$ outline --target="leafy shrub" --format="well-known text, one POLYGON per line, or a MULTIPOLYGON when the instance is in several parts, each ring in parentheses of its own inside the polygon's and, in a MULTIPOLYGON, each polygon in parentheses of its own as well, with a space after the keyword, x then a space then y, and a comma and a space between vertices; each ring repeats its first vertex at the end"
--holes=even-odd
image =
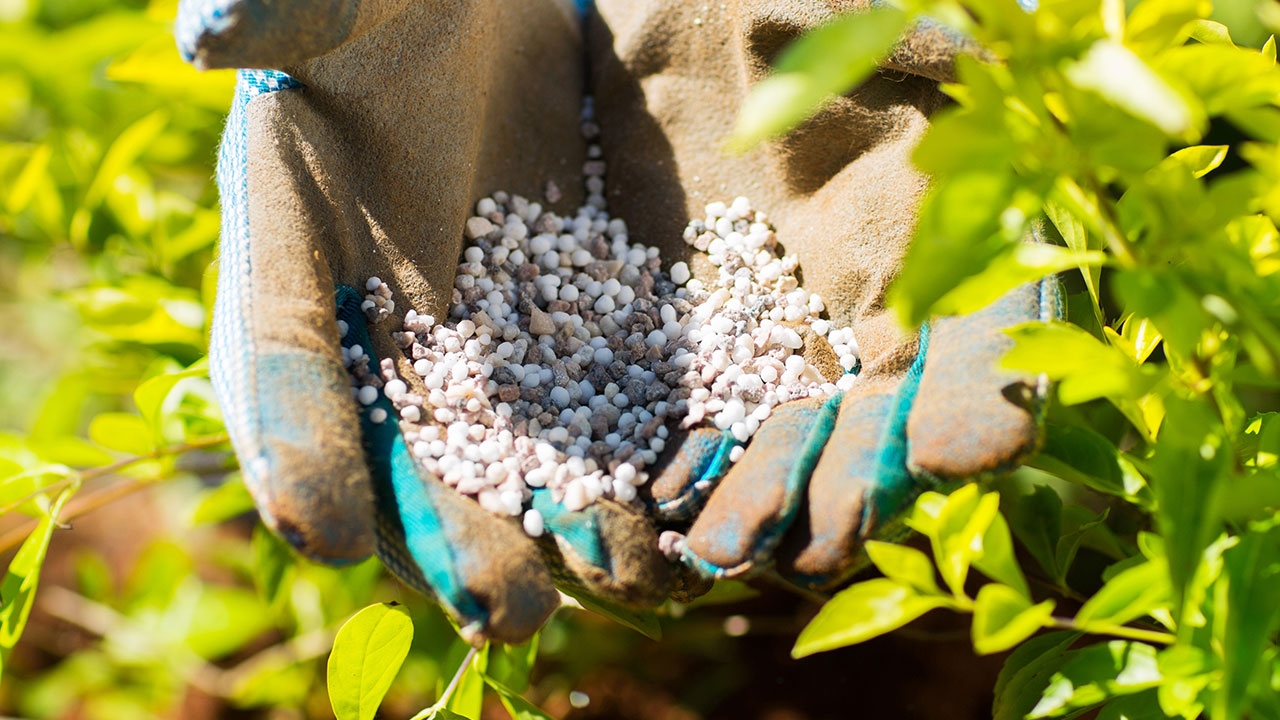
POLYGON ((1280 83, 1274 38, 1260 50, 1235 46, 1226 27, 1209 19, 1210 3, 1192 0, 1120 2, 1048 0, 1026 13, 1012 0, 919 1, 837 21, 796 44, 778 62, 779 73, 758 87, 735 137, 740 146, 787 129, 826 97, 867 74, 895 35, 924 16, 942 19, 980 42, 988 57, 958 59, 957 82, 944 88, 956 103, 936 117, 913 159, 934 178, 903 270, 890 299, 908 326, 934 315, 969 313, 1021 283, 1066 270, 1068 323, 1028 324, 1009 331, 1016 343, 1003 365, 1055 380, 1043 452, 995 493, 968 486, 946 498, 932 493, 921 497, 908 524, 930 540, 933 558, 908 548, 871 542, 867 554, 885 577, 855 584, 833 598, 796 642, 797 656, 864 641, 937 607, 973 614, 973 647, 981 654, 1014 648, 997 688, 996 717, 1069 717, 1102 705, 1102 717, 1279 717, 1276 634, 1280 531, 1277 527, 1279 416, 1274 412, 1280 355, 1280 241, 1277 197, 1280 83), (1034 562, 1037 582, 1033 593, 1012 551, 1011 534, 1034 562), (1111 563, 1100 575, 1073 563, 1083 545, 1111 563), (1038 217, 1046 217, 1052 245, 1020 242, 1038 217), (970 565, 991 581, 972 590, 965 582, 970 565), (855 25, 870 36, 856 44, 841 41, 855 25), (1061 605, 1079 606, 1071 617, 1054 615, 1061 605))

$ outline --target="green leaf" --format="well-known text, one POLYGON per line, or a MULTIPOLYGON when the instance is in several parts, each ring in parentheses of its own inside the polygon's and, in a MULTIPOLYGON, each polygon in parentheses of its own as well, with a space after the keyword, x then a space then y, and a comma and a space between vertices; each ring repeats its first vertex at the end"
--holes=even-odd
POLYGON ((1162 711, 1158 697, 1157 690, 1148 690, 1135 694, 1119 698, 1107 703, 1096 716, 1096 720, 1166 720, 1169 716, 1162 711))
POLYGON ((1274 518, 1265 522, 1252 523, 1240 537, 1240 543, 1223 554, 1227 588, 1227 611, 1220 625, 1221 631, 1215 634, 1223 649, 1222 688, 1213 701, 1214 717, 1246 717, 1251 703, 1251 689, 1265 678, 1259 676, 1269 671, 1263 659, 1268 649, 1274 647, 1272 640, 1280 619, 1280 608, 1275 601, 1280 595, 1280 524, 1274 518))
POLYGON ((1122 497, 1141 504, 1150 502, 1150 495, 1145 486, 1134 488, 1127 484, 1118 449, 1103 436, 1086 427, 1051 423, 1045 425, 1045 442, 1039 454, 1027 463, 1031 466, 1049 472, 1063 479, 1113 496, 1122 497))
POLYGON ((488 664, 486 671, 486 677, 497 681, 517 692, 522 692, 528 688, 531 672, 538 653, 539 641, 539 634, 535 634, 529 641, 516 645, 490 645, 488 664))
POLYGON ((497 693, 504 707, 514 720, 554 720, 551 716, 523 698, 517 692, 491 677, 485 675, 485 683, 497 693))
POLYGON ((223 483, 204 495, 193 512, 191 521, 193 525, 217 523, 226 521, 254 510, 254 503, 252 498, 244 484, 242 477, 238 472, 227 476, 223 483))
POLYGON ((1060 717, 1076 711, 1094 707, 1112 698, 1136 693, 1158 686, 1163 680, 1158 668, 1157 652, 1152 646, 1141 643, 1116 640, 1072 651, 1060 670, 1053 675, 1041 699, 1026 717, 1031 718, 1060 717))
MULTIPOLYGON (((482 712, 488 656, 490 645, 486 643, 471 659, 465 668, 459 667, 460 676, 452 695, 448 697, 444 707, 465 717, 479 718, 482 712)), ((457 652, 468 653, 471 648, 464 643, 456 643, 450 653, 451 657, 457 652)))
POLYGON ((1199 19, 1191 25, 1190 36, 1194 39, 1205 44, 1218 44, 1235 46, 1228 27, 1222 23, 1207 19, 1199 19))
POLYGON ((1051 677, 1060 667, 1067 649, 1082 636, 1079 632, 1059 631, 1044 634, 1027 640, 1011 653, 1002 667, 994 689, 993 720, 1022 720, 1038 702, 1051 677))
POLYGON ((982 540, 998 515, 999 497, 996 493, 981 494, 976 485, 966 485, 948 496, 946 504, 938 515, 934 552, 938 568, 946 584, 956 596, 963 596, 965 581, 971 562, 983 552, 982 540))
POLYGON ((896 8, 885 7, 840 17, 800 38, 782 52, 775 66, 775 72, 755 86, 742 105, 729 140, 729 148, 742 153, 767 139, 784 134, 812 114, 831 96, 849 91, 873 72, 907 25, 908 17, 896 8))
POLYGON ((413 635, 413 622, 403 607, 387 604, 376 604, 365 608, 350 618, 337 633, 327 667, 329 697, 337 720, 372 720, 410 648, 413 635))
POLYGON ((142 416, 148 425, 157 429, 165 401, 178 383, 184 379, 192 377, 208 377, 207 363, 202 363, 182 371, 163 374, 151 378, 139 385, 133 395, 134 402, 142 416))
POLYGON ((1154 53, 1172 45, 1182 43, 1192 32, 1191 28, 1201 15, 1209 12, 1204 0, 1145 0, 1132 9, 1125 23, 1125 44, 1140 54, 1154 53))
POLYGON ((1046 374, 1050 379, 1058 381, 1058 397, 1064 404, 1073 405, 1104 397, 1136 400, 1157 382, 1158 375, 1154 370, 1138 365, 1118 350, 1102 343, 1078 327, 1058 322, 1050 323, 1032 322, 1005 330, 1015 340, 1015 346, 1003 357, 1002 364, 1005 368, 1046 374))
POLYGON ((1030 594, 1025 578, 1015 558, 1010 528, 1004 517, 997 512, 981 541, 982 552, 973 559, 973 565, 986 576, 1012 587, 1023 596, 1029 598, 1030 594))
POLYGON ((913 548, 886 542, 868 540, 863 546, 873 564, 887 577, 901 584, 909 586, 925 594, 937 594, 941 592, 935 580, 933 564, 925 554, 913 548))
POLYGON ((661 625, 657 614, 650 610, 637 610, 620 606, 602 599, 592 597, 584 593, 577 592, 570 588, 561 588, 561 592, 576 602, 580 608, 610 619, 624 626, 632 629, 653 640, 660 640, 662 636, 661 625))
POLYGON ((1212 410, 1198 402, 1170 398, 1166 403, 1166 419, 1161 429, 1152 461, 1153 488, 1158 503, 1156 519, 1165 544, 1175 612, 1181 614, 1185 590, 1202 559, 1202 552, 1219 532, 1218 498, 1222 494, 1232 459, 1232 450, 1212 410))
POLYGON ((951 315, 967 314, 987 306, 1016 287, 1039 280, 1047 276, 1075 268, 1099 268, 1106 263, 1107 255, 1099 250, 1075 250, 1042 243, 1015 243, 1009 245, 980 272, 964 279, 936 301, 932 309, 934 314, 951 315))
POLYGON ((106 448, 130 455, 146 455, 154 450, 151 430, 144 419, 137 415, 111 412, 96 415, 90 423, 88 431, 90 439, 106 448))
POLYGON ((972 629, 972 640, 975 651, 979 654, 990 654, 1004 651, 1024 641, 1045 625, 1051 616, 1055 604, 1050 599, 1033 606, 1022 593, 1009 586, 997 583, 983 585, 975 599, 972 629))
POLYGON ((92 212, 101 203, 118 177, 125 173, 149 148, 170 120, 166 111, 158 110, 138 120, 119 135, 105 154, 95 176, 86 191, 80 207, 75 213, 70 230, 70 237, 75 247, 84 247, 87 241, 92 212))
MULTIPOLYGON (((220 659, 242 650, 253 641, 272 629, 271 617, 262 601, 255 592, 243 588, 206 584, 202 586, 192 576, 188 581, 194 601, 184 619, 188 624, 183 640, 184 644, 197 655, 209 660, 220 659)), ((177 603, 165 609, 166 614, 172 613, 177 603)), ((178 588, 180 594, 187 585, 183 585, 178 588)))
POLYGON ((0 660, 7 660, 8 654, 18 642, 28 621, 43 564, 58 516, 63 506, 73 493, 69 488, 60 493, 54 501, 47 514, 42 518, 11 560, 0 586, 0 630, 0 660))
POLYGON ((1152 560, 1127 569, 1112 578, 1088 600, 1076 615, 1075 621, 1082 629, 1093 630, 1105 634, 1108 627, 1122 625, 1150 613, 1157 608, 1168 607, 1170 600, 1167 564, 1159 560, 1152 560))
POLYGON ((1059 565, 1057 548, 1062 532, 1062 500, 1054 490, 1044 485, 1034 485, 1030 494, 1017 497, 1010 503, 1009 524, 1014 534, 1026 549, 1052 579, 1059 584, 1064 582, 1067 569, 1059 565))
POLYGON ((253 575, 255 584, 263 600, 268 604, 273 604, 279 595, 286 572, 294 563, 292 554, 287 545, 263 526, 260 522, 254 528, 251 544, 254 556, 253 575))
POLYGON ((1111 327, 1104 327, 1107 339, 1115 346, 1120 347, 1139 364, 1145 362, 1163 339, 1159 331, 1149 319, 1131 315, 1122 324, 1121 330, 1118 334, 1111 327))
POLYGON ((897 629, 933 609, 948 606, 950 602, 948 598, 920 595, 912 588, 886 578, 881 578, 855 584, 838 593, 824 605, 817 615, 802 631, 792 651, 792 657, 797 658, 863 642, 897 629))
POLYGON ((1102 512, 1096 515, 1084 507, 1073 505, 1063 507, 1062 520, 1062 533, 1057 542, 1055 550, 1057 566, 1064 572, 1061 581, 1063 586, 1080 547, 1091 534, 1108 535, 1106 520, 1111 510, 1105 507, 1102 512))
MULTIPOLYGON (((1087 231, 1082 221, 1060 204, 1048 199, 1044 205, 1044 210, 1068 248, 1079 253, 1102 250, 1101 237, 1087 231)), ((1100 326, 1106 326, 1099 306, 1100 300, 1099 288, 1102 266, 1098 263, 1080 263, 1079 269, 1084 279, 1089 295, 1093 302, 1093 310, 1100 326)))
POLYGON ((1177 163, 1188 169, 1195 178, 1201 178, 1221 165, 1229 150, 1229 146, 1225 145, 1210 146, 1206 145, 1198 145, 1180 149, 1169 156, 1169 160, 1177 163))
POLYGON ((40 183, 45 179, 49 163, 53 153, 53 148, 45 144, 37 146, 20 173, 14 180, 7 198, 6 209, 10 215, 16 215, 26 208, 35 194, 40 183))
POLYGON ((1095 92, 1123 110, 1156 126, 1167 135, 1179 136, 1193 129, 1193 113, 1187 102, 1155 72, 1130 50, 1121 44, 1106 39, 1096 41, 1080 59, 1066 67, 1065 74, 1069 81, 1078 88, 1095 92))
POLYGON ((888 301, 904 325, 917 326, 931 315, 935 304, 968 278, 978 275, 1011 244, 1000 232, 1000 221, 1013 198, 1016 185, 1007 167, 996 171, 971 171, 935 184, 921 205, 915 238, 908 250, 898 277, 890 287, 888 301))
POLYGON ((1254 50, 1219 44, 1197 44, 1193 43, 1166 51, 1157 58, 1157 68, 1167 77, 1176 78, 1202 100, 1209 115, 1246 110, 1274 105, 1274 97, 1280 85, 1280 73, 1274 63, 1254 50))

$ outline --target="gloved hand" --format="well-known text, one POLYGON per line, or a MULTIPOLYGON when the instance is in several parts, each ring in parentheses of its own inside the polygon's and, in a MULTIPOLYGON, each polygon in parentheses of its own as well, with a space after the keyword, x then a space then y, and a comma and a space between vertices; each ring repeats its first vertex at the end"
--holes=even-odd
POLYGON ((576 207, 585 146, 578 132, 583 80, 579 18, 566 0, 442 0, 425 4, 397 0, 183 0, 176 32, 181 51, 199 67, 274 68, 242 71, 219 158, 218 178, 223 207, 222 246, 211 350, 212 376, 246 480, 266 523, 305 555, 325 563, 360 560, 375 549, 390 568, 415 587, 435 595, 475 640, 522 641, 535 632, 560 602, 551 577, 607 599, 649 606, 666 597, 672 578, 650 522, 628 506, 601 500, 582 513, 546 512, 545 558, 515 522, 497 518, 422 471, 410 456, 394 422, 373 423, 370 406, 358 411, 342 360, 334 307, 350 328, 342 344, 361 344, 373 358, 397 357, 401 378, 419 380, 389 337, 393 321, 366 327, 359 305, 367 277, 378 276, 395 288, 399 319, 409 307, 443 317, 451 297, 464 224, 478 198, 499 188, 538 198, 549 180, 565 192, 557 211, 576 207))
POLYGON ((960 39, 936 27, 922 27, 906 37, 879 73, 787 136, 739 158, 724 155, 723 142, 751 85, 765 76, 773 58, 787 43, 841 11, 872 3, 832 3, 825 0, 743 0, 719 5, 670 0, 598 0, 588 28, 589 54, 605 158, 609 159, 608 203, 636 237, 672 239, 660 248, 670 263, 686 258, 696 275, 713 276, 714 270, 678 240, 688 218, 703 217, 705 204, 744 195, 768 214, 787 252, 798 254, 804 287, 823 296, 832 322, 851 326, 861 350, 861 375, 841 399, 794 401, 776 408, 735 464, 726 463, 727 445, 717 429, 688 432, 651 488, 653 511, 673 525, 696 515, 680 550, 686 562, 710 577, 735 577, 773 563, 784 576, 807 587, 826 588, 849 575, 864 537, 885 527, 920 491, 935 482, 963 481, 1010 469, 1038 447, 1043 382, 996 369, 1010 343, 1001 329, 1028 320, 1047 320, 1057 312, 1056 286, 1051 282, 1021 288, 976 315, 938 320, 915 334, 903 334, 884 305, 885 291, 901 264, 928 181, 911 164, 909 155, 944 100, 936 81, 948 79, 960 39))

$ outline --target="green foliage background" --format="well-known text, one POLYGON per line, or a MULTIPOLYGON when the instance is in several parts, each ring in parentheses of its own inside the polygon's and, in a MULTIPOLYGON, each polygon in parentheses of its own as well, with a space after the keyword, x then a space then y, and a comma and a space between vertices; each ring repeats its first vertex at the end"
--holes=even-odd
MULTIPOLYGON (((1280 24, 1275 2, 1046 0, 1030 15, 1011 0, 906 0, 816 32, 780 58, 775 76, 758 86, 732 144, 745 148, 801 122, 824 98, 860 82, 901 31, 926 14, 963 29, 988 50, 988 61, 960 60, 953 107, 938 116, 915 159, 935 180, 921 213, 919 235, 891 299, 905 323, 976 309, 1019 283, 1061 272, 1069 321, 1015 328, 1007 366, 1045 374, 1055 382, 1043 452, 1019 472, 946 495, 924 494, 908 520, 929 548, 871 542, 867 555, 883 576, 857 583, 827 603, 796 641, 796 657, 866 641, 939 608, 972 617, 972 646, 979 655, 1013 650, 996 687, 996 717, 1073 717, 1100 707, 1101 718, 1280 718, 1280 515, 1280 231, 1280 77, 1267 28, 1280 24), (1047 243, 1021 242, 1034 224, 1047 243)), ((211 168, 233 78, 227 73, 197 74, 178 61, 169 32, 175 1, 0 0, 0 473, 0 547, 12 557, 0 589, 0 711, 34 717, 132 718, 182 715, 194 687, 218 707, 269 708, 283 716, 373 717, 374 713, 424 717, 478 716, 486 691, 516 717, 543 716, 521 693, 546 698, 550 690, 528 686, 534 656, 578 666, 551 684, 564 692, 592 660, 584 645, 628 646, 572 613, 559 613, 538 644, 469 652, 440 613, 400 590, 374 562, 338 571, 297 563, 279 541, 252 524, 204 367, 218 220, 211 168), (147 538, 126 567, 113 566, 109 553, 83 547, 45 563, 65 523, 158 484, 147 493, 147 538), (45 616, 73 625, 82 638, 72 652, 55 652, 48 634, 20 641, 36 602, 45 616)), ((706 639, 688 652, 718 653, 706 639)))

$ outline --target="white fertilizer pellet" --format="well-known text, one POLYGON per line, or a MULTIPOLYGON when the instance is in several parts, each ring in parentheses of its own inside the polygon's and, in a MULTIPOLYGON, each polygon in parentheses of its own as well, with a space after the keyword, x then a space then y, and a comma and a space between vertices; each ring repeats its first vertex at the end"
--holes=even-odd
MULTIPOLYGON (((589 196, 574 218, 545 213, 540 204, 501 191, 479 201, 465 228, 467 242, 457 272, 449 317, 439 319, 407 309, 402 328, 391 335, 412 364, 415 378, 400 378, 390 357, 370 373, 367 354, 357 345, 343 351, 358 402, 369 405, 382 393, 395 405, 407 444, 426 470, 496 514, 522 517, 525 533, 537 538, 544 530, 542 515, 528 507, 532 489, 546 487, 568 510, 580 510, 603 496, 632 503, 669 438, 670 428, 713 425, 745 444, 778 404, 797 398, 828 396, 848 387, 856 375, 846 374, 831 382, 800 353, 807 345, 828 344, 844 373, 853 373, 859 361, 852 332, 822 319, 823 301, 797 285, 795 256, 778 257, 778 241, 766 218, 744 198, 707 205, 705 218, 689 222, 683 237, 718 269, 714 282, 701 283, 681 261, 663 272, 658 249, 630 241, 624 221, 607 216, 603 194, 604 161, 590 158, 584 166, 589 196)), ((368 279, 363 307, 372 323, 395 313, 392 289, 376 277, 368 279)), ((385 423, 388 414, 375 408, 369 419, 385 423)), ((587 108, 583 134, 595 133, 587 108)), ((598 146, 590 145, 588 157, 599 158, 598 146)))

